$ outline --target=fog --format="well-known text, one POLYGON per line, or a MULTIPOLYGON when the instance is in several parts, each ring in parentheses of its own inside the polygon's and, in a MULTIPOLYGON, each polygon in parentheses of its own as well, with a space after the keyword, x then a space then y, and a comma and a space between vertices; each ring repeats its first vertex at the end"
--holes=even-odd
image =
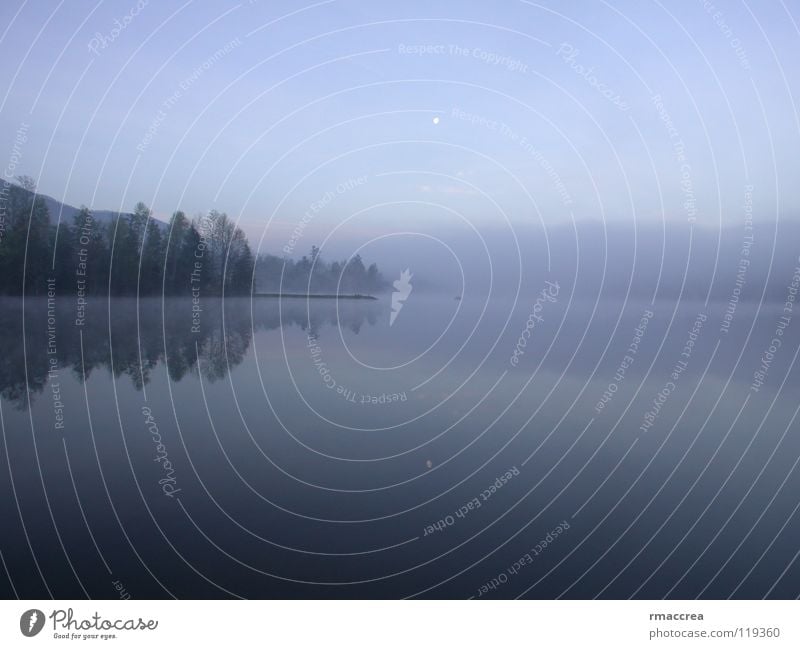
MULTIPOLYGON (((740 301, 782 301, 799 259, 795 243, 800 239, 800 222, 792 219, 745 221, 744 215, 739 215, 739 224, 717 227, 679 222, 635 224, 617 221, 603 222, 586 220, 560 224, 532 224, 513 227, 485 226, 475 230, 438 229, 432 224, 426 232, 386 238, 363 246, 359 251, 367 263, 376 262, 387 280, 395 279, 406 267, 412 272, 415 289, 447 296, 474 295, 514 296, 519 289, 524 294, 538 291, 544 279, 558 280, 568 293, 584 299, 602 297, 652 299, 664 298, 697 300, 728 301, 739 280, 738 293, 740 301)), ((323 247, 323 256, 338 258, 354 253, 347 241, 323 247)))

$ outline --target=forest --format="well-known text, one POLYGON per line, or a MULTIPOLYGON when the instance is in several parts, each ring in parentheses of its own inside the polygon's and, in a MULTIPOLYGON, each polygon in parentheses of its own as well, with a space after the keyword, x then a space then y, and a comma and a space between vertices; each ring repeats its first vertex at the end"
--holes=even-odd
POLYGON ((29 177, 17 177, 17 184, 0 182, 0 295, 44 295, 53 284, 61 291, 76 292, 78 296, 100 295, 123 296, 172 295, 230 296, 279 291, 322 293, 377 292, 388 286, 374 263, 367 268, 358 254, 349 260, 328 263, 319 257, 319 248, 313 247, 310 254, 297 260, 266 254, 254 255, 244 233, 227 214, 214 210, 190 219, 181 211, 175 211, 167 225, 151 217, 152 211, 139 201, 131 214, 115 214, 99 220, 84 205, 70 219, 54 220, 46 200, 36 193, 35 183, 29 177))
POLYGON ((322 294, 374 293, 386 290, 389 284, 383 277, 374 262, 366 267, 360 255, 356 254, 350 260, 327 262, 320 255, 319 247, 312 246, 310 253, 297 261, 268 254, 259 255, 256 268, 256 284, 260 292, 290 292, 322 294))

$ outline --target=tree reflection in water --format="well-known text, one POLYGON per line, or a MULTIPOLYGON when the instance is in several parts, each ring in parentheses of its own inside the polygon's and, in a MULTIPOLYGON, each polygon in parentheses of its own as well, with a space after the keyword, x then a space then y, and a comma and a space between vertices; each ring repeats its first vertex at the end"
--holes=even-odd
POLYGON ((176 382, 188 374, 197 375, 198 355, 204 380, 215 381, 226 377, 229 371, 244 360, 250 348, 254 331, 296 326, 316 336, 324 326, 341 327, 358 334, 365 322, 374 325, 383 306, 376 302, 340 303, 338 311, 336 300, 309 301, 302 299, 284 299, 257 298, 251 302, 248 298, 204 299, 198 325, 192 320, 192 300, 181 298, 133 298, 91 299, 87 308, 83 326, 75 326, 76 311, 74 298, 56 300, 49 308, 47 298, 1 298, 0 306, 0 397, 22 409, 45 389, 50 369, 67 370, 79 381, 100 369, 111 371, 115 379, 127 375, 138 390, 148 383, 152 372, 161 363, 166 363, 170 379, 176 382))

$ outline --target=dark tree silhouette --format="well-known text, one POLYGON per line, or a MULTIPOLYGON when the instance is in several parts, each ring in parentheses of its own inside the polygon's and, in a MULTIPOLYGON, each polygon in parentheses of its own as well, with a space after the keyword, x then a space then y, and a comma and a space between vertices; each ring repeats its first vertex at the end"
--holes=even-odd
POLYGON ((359 255, 344 261, 325 262, 317 246, 298 261, 267 255, 254 256, 244 233, 227 214, 214 210, 189 220, 182 211, 175 212, 168 225, 157 221, 144 203, 138 202, 131 214, 114 214, 100 223, 85 205, 70 220, 49 214, 46 201, 36 193, 35 183, 29 178, 20 176, 17 184, 0 183, 0 295, 44 295, 54 282, 57 295, 79 295, 143 296, 156 295, 218 297, 225 295, 249 295, 252 291, 269 292, 276 291, 370 293, 382 291, 388 287, 374 263, 367 268, 359 255))
POLYGON ((296 261, 267 254, 259 255, 256 265, 256 278, 258 290, 264 292, 272 292, 351 293, 377 293, 385 290, 390 286, 380 273, 376 264, 371 264, 367 270, 359 254, 348 260, 328 263, 321 257, 319 247, 312 246, 310 254, 296 261))

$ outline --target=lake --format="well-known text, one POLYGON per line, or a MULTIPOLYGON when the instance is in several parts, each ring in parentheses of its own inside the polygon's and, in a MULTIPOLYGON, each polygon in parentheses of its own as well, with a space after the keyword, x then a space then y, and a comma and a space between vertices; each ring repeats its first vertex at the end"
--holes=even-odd
POLYGON ((570 300, 566 287, 543 286, 521 299, 412 293, 390 324, 391 300, 226 299, 92 299, 81 309, 73 297, 0 300, 0 410, 3 439, 0 471, 3 530, 0 550, 11 580, 0 581, 3 596, 29 598, 344 598, 593 598, 796 597, 800 437, 797 433, 799 324, 780 305, 739 304, 732 316, 722 303, 570 300))

